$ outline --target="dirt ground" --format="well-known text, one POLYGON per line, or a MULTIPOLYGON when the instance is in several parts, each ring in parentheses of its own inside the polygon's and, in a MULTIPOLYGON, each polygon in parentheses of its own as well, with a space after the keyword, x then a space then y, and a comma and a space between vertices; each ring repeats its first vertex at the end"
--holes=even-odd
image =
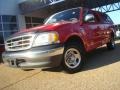
POLYGON ((1 63, 0 66, 0 90, 120 90, 120 41, 117 41, 116 49, 112 51, 107 50, 106 47, 103 47, 96 50, 88 54, 88 60, 84 66, 82 71, 74 74, 68 74, 61 68, 55 68, 39 69, 34 70, 30 71, 23 71, 19 69, 14 68, 10 68, 1 63))

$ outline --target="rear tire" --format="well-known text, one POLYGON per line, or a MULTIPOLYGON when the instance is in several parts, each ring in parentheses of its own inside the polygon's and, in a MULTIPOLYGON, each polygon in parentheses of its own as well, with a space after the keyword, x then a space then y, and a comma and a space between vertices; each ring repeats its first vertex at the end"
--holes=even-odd
POLYGON ((82 44, 74 43, 73 43, 71 44, 66 46, 64 51, 63 58, 63 65, 65 69, 68 73, 75 73, 81 70, 82 67, 84 63, 85 59, 85 54, 84 50, 82 46, 78 46, 82 44))
POLYGON ((115 40, 114 36, 112 36, 110 41, 111 42, 107 43, 107 46, 108 50, 112 50, 115 49, 115 40))

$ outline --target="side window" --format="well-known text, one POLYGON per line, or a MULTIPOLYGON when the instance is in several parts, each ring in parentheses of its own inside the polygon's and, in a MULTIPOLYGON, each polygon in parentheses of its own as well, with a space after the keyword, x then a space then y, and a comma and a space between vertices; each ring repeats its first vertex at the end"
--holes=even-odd
POLYGON ((84 12, 84 17, 83 21, 87 23, 92 23, 96 22, 95 16, 93 12, 91 11, 88 11, 84 12))
POLYGON ((113 23, 113 22, 109 16, 105 14, 102 14, 102 17, 103 23, 113 23))
POLYGON ((107 19, 109 23, 113 23, 112 19, 107 15, 107 19))
POLYGON ((95 14, 95 16, 96 22, 101 23, 101 18, 99 17, 99 13, 98 12, 94 12, 95 14))
POLYGON ((70 21, 70 19, 75 18, 78 20, 79 20, 80 13, 80 9, 75 9, 68 11, 68 15, 67 13, 66 16, 67 17, 69 18, 70 21))

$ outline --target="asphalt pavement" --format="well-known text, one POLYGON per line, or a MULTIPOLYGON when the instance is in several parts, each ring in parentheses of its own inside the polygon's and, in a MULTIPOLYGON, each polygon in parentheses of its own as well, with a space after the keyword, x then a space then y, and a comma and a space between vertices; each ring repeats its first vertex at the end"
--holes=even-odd
POLYGON ((0 90, 120 90, 120 41, 117 41, 116 48, 117 49, 109 51, 105 46, 97 49, 93 51, 87 55, 88 60, 84 66, 82 71, 74 74, 68 74, 61 68, 60 67, 54 68, 39 69, 28 71, 23 71, 19 69, 7 67, 2 62, 0 65, 0 90))

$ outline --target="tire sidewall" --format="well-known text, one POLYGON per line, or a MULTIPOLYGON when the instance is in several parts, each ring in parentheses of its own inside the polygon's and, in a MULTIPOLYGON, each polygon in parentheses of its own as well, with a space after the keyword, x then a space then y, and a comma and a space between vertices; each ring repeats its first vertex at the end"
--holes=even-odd
POLYGON ((84 53, 82 52, 84 52, 82 47, 80 47, 76 44, 71 44, 68 46, 66 46, 63 54, 63 65, 65 69, 68 73, 74 73, 80 71, 83 65, 84 53), (75 68, 70 68, 66 65, 65 60, 65 54, 67 50, 71 49, 72 48, 73 48, 79 51, 81 57, 81 61, 79 65, 75 68))
POLYGON ((115 40, 114 36, 111 36, 110 42, 108 44, 107 42, 107 47, 109 50, 113 50, 115 47, 115 40), (114 46, 113 44, 114 42, 114 46))

